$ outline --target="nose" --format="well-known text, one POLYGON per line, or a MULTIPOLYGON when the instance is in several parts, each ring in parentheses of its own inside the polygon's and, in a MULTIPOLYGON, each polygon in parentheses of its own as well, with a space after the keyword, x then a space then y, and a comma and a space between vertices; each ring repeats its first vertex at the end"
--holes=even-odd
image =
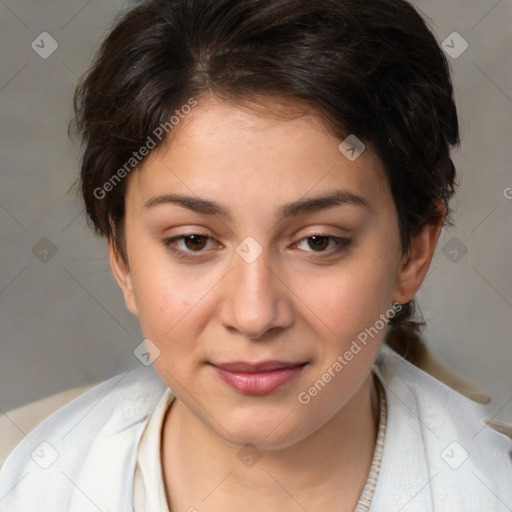
POLYGON ((285 277, 271 267, 271 263, 265 251, 256 260, 249 263, 237 254, 234 257, 234 266, 226 282, 226 288, 223 301, 220 310, 220 320, 226 328, 250 339, 262 339, 272 329, 284 329, 293 323, 292 292, 286 283, 285 277))

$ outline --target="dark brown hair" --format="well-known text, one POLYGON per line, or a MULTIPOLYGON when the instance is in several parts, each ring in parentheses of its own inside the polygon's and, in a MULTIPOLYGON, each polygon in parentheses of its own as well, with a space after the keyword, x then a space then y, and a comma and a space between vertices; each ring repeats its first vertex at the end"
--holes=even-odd
MULTIPOLYGON (((327 120, 332 132, 342 139, 352 133, 375 149, 384 165, 397 210, 403 251, 407 252, 411 239, 427 224, 439 224, 442 220, 435 200, 444 199, 447 209, 446 223, 450 217, 448 202, 454 192, 455 169, 449 154, 451 148, 459 144, 458 120, 447 60, 424 20, 407 1, 397 0, 147 0, 122 13, 102 45, 89 72, 82 78, 74 97, 75 116, 72 128, 81 137, 83 145, 80 186, 89 220, 96 232, 114 241, 122 257, 127 261, 123 240, 124 198, 127 178, 118 180, 105 197, 99 197, 98 190, 114 176, 160 126, 193 97, 213 93, 226 101, 239 102, 256 97, 282 97, 312 109, 327 120)), ((413 360, 422 322, 413 321, 415 301, 410 301, 390 322, 386 342, 409 360, 413 360)))

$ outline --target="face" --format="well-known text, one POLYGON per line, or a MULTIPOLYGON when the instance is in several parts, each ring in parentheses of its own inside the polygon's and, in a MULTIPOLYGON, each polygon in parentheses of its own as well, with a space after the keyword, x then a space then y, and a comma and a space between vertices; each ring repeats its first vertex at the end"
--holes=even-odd
POLYGON ((366 380, 385 333, 382 323, 393 302, 403 303, 412 298, 426 273, 438 232, 432 231, 414 241, 412 256, 402 256, 396 208, 380 161, 370 147, 353 162, 338 150, 339 142, 315 116, 276 118, 207 97, 178 125, 163 149, 153 153, 130 178, 127 185, 125 231, 129 267, 124 265, 110 244, 111 264, 130 310, 139 317, 143 333, 160 351, 153 363, 158 373, 192 415, 222 438, 241 445, 250 442, 260 447, 277 448, 297 443, 326 424, 347 405, 366 380))

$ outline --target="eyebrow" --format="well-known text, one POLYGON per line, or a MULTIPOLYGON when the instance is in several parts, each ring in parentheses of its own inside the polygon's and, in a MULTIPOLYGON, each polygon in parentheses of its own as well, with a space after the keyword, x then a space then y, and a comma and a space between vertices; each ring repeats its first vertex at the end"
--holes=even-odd
MULTIPOLYGON (((305 213, 312 213, 342 205, 353 205, 362 207, 372 210, 368 201, 363 197, 348 190, 336 190, 320 196, 298 200, 281 206, 277 213, 277 218, 287 218, 296 217, 305 213)), ((166 204, 176 204, 195 212, 206 215, 217 215, 232 219, 229 209, 213 201, 207 200, 197 197, 172 194, 165 194, 150 198, 145 204, 143 208, 152 208, 159 205, 166 204)))

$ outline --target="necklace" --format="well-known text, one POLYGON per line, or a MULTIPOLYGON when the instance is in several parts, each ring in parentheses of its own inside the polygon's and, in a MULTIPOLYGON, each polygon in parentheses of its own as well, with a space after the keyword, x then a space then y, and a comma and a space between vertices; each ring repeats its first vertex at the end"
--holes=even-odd
POLYGON ((379 424, 374 453, 368 477, 357 504, 353 512, 368 512, 370 508, 371 503, 375 490, 379 473, 383 452, 387 419, 387 405, 386 394, 380 379, 374 375, 374 382, 376 382, 379 404, 379 424))

